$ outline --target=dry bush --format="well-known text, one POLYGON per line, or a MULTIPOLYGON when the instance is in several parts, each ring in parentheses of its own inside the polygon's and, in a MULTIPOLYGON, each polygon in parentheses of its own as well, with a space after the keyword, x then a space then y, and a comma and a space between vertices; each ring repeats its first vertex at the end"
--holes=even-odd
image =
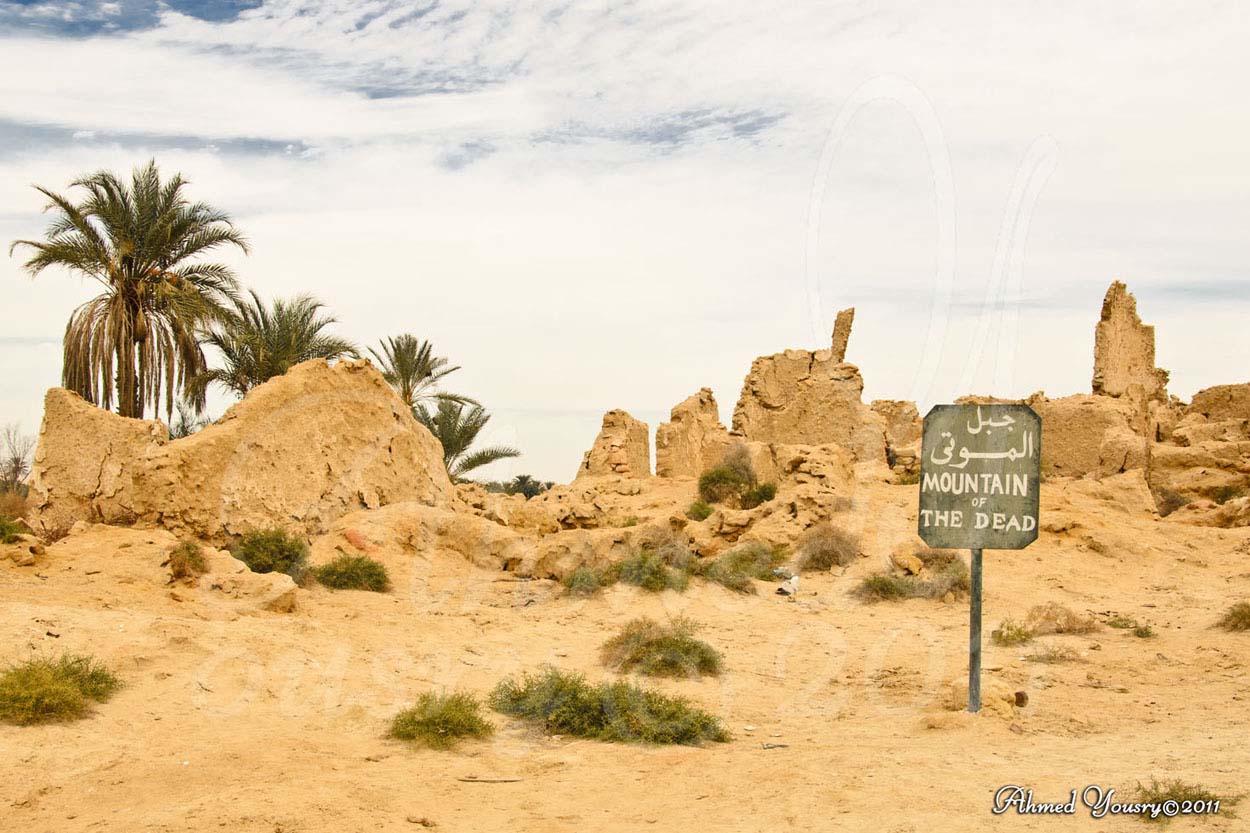
POLYGON ((389 591, 391 587, 391 581, 384 564, 366 556, 342 554, 331 561, 313 568, 312 573, 320 584, 334 590, 358 590, 382 593, 389 591))
POLYGON ((448 749, 464 738, 484 738, 493 734, 494 728, 481 714, 481 708, 476 698, 468 693, 456 693, 441 695, 427 693, 420 696, 415 706, 400 712, 392 720, 389 736, 397 739, 417 742, 434 749, 448 749))
POLYGON ((207 565, 200 545, 192 541, 184 541, 173 550, 164 565, 170 568, 171 577, 170 582, 189 580, 204 574, 207 570, 207 565))
POLYGON ((715 511, 705 500, 700 499, 693 502, 686 511, 686 517, 697 522, 705 520, 715 511))
MULTIPOLYGON (((1152 778, 1149 786, 1137 785, 1137 801, 1144 804, 1161 805, 1168 802, 1174 802, 1178 805, 1192 806, 1200 803, 1208 808, 1217 805, 1219 815, 1228 818, 1238 818, 1231 808, 1239 803, 1242 797, 1217 794, 1200 785, 1174 780, 1162 782, 1152 778)), ((1161 814, 1151 815, 1152 811, 1147 809, 1141 813, 1142 818, 1148 821, 1169 821, 1168 817, 1161 814)), ((1212 808, 1204 810, 1213 814, 1212 808)))
POLYGON ((570 595, 577 596, 590 596, 596 594, 602 589, 614 583, 617 579, 616 572, 612 569, 602 570, 586 565, 581 565, 566 576, 562 582, 570 595))
POLYGON ((1098 629, 1098 622, 1091 616, 1083 616, 1058 603, 1051 602, 1030 608, 1025 620, 1026 627, 1036 635, 1059 634, 1088 634, 1098 629))
POLYGON ((653 592, 658 592, 666 589, 685 590, 689 582, 689 574, 686 568, 670 566, 666 558, 652 549, 641 549, 617 565, 616 574, 619 581, 653 592))
POLYGON ((105 667, 90 657, 67 655, 55 660, 37 659, 8 667, 0 676, 0 721, 21 725, 27 725, 76 719, 85 716, 90 710, 90 701, 105 702, 121 685, 121 681, 105 667))
POLYGON ((1229 631, 1245 631, 1250 630, 1250 602, 1239 602, 1230 607, 1222 619, 1218 622, 1218 626, 1229 631))
POLYGON ((699 627, 690 620, 679 617, 666 626, 649 618, 640 618, 627 623, 619 633, 602 646, 601 655, 604 664, 617 671, 626 672, 636 671, 648 676, 694 677, 719 674, 721 670, 721 655, 707 643, 694 637, 699 627))
POLYGON ((1001 646, 1008 646, 1023 645, 1033 640, 1035 634, 1030 628, 1009 618, 1003 621, 999 627, 991 632, 991 639, 994 644, 1001 646))
POLYGON ((960 559, 956 558, 950 561, 941 561, 942 565, 927 576, 897 575, 887 572, 879 572, 866 577, 856 589, 855 594, 867 600, 874 601, 919 598, 937 599, 945 597, 949 593, 956 596, 966 594, 970 587, 970 580, 968 569, 960 559))
POLYGON ((726 742, 731 738, 717 718, 699 708, 683 697, 670 696, 624 682, 589 684, 581 674, 547 667, 536 674, 524 674, 518 679, 508 678, 498 684, 490 696, 490 705, 503 714, 532 721, 544 727, 548 732, 607 741, 694 745, 707 741, 726 742))
POLYGON ((17 491, 5 491, 0 493, 0 519, 7 519, 12 521, 24 518, 29 507, 27 497, 17 491))
POLYGON ((1181 508, 1189 504, 1190 500, 1179 493, 1173 490, 1166 488, 1160 488, 1155 496, 1158 514, 1162 517, 1166 517, 1181 508))
POLYGON ((1075 663, 1081 661, 1079 654, 1069 646, 1047 646, 1037 651, 1024 657, 1025 661, 1043 664, 1052 664, 1075 663))
POLYGON ((858 536, 835 527, 828 523, 821 523, 808 530, 799 541, 796 549, 798 569, 802 570, 825 571, 830 570, 835 566, 847 566, 861 555, 861 540, 858 536))
POLYGON ((776 578, 774 571, 785 559, 785 551, 759 542, 748 542, 739 545, 715 559, 700 564, 697 571, 701 577, 740 593, 755 593, 754 580, 771 580, 776 578))
POLYGON ((304 541, 278 527, 249 531, 231 549, 232 555, 246 564, 251 571, 257 573, 279 572, 289 575, 299 584, 305 584, 311 575, 307 564, 309 549, 304 541))

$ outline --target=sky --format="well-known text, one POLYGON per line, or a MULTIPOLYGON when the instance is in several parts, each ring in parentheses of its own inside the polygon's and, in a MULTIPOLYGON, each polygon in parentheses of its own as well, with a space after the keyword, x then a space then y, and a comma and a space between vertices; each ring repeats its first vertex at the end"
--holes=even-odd
MULTIPOLYGON (((447 387, 482 401, 494 415, 487 438, 525 452, 484 472, 569 481, 608 409, 623 408, 655 427, 672 406, 705 385, 713 388, 727 424, 752 358, 788 349, 825 347, 838 308, 858 308, 848 357, 865 375, 865 398, 917 399, 922 409, 967 393, 1066 395, 1090 390, 1094 328, 1107 284, 1124 279, 1157 332, 1158 359, 1182 399, 1207 386, 1248 380, 1250 295, 1250 113, 1242 87, 1250 72, 1250 17, 1236 4, 962 2, 950 10, 903 2, 519 2, 429 0, 0 2, 0 242, 40 236, 47 221, 33 183, 64 191, 75 177, 102 168, 124 173, 149 159, 191 181, 190 195, 228 211, 250 240, 252 255, 222 255, 265 298, 309 291, 336 315, 336 332, 369 346, 385 335, 414 332, 461 367, 447 387)), ((93 285, 61 271, 25 276, 19 254, 0 258, 0 419, 37 431, 43 392, 60 381, 60 336, 72 308, 96 294, 93 285)), ((218 393, 209 409, 218 416, 233 400, 218 393)))

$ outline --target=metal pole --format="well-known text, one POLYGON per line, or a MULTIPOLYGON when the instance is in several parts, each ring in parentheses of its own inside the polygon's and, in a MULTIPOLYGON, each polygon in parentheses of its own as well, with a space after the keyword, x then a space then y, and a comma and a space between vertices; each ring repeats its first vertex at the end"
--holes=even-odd
POLYGON ((977 713, 981 707, 981 640, 982 618, 982 549, 971 549, 970 626, 969 679, 968 690, 968 712, 977 713))

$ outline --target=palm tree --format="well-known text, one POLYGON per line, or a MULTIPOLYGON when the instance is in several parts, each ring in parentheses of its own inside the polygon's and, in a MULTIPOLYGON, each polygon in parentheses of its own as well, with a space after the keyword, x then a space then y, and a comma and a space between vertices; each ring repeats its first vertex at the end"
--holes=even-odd
POLYGON ((477 404, 474 400, 459 395, 436 390, 436 386, 447 376, 461 368, 457 366, 448 366, 448 358, 433 356, 431 342, 418 339, 409 333, 383 339, 380 343, 381 352, 369 349, 385 378, 410 408, 415 409, 419 404, 431 400, 447 400, 458 403, 477 404))
POLYGON ((332 359, 358 356, 356 348, 350 341, 321 332, 337 319, 319 313, 324 305, 309 295, 298 295, 288 300, 275 299, 268 308, 254 291, 249 291, 250 300, 236 298, 233 307, 201 331, 201 340, 220 351, 223 367, 201 372, 193 381, 196 392, 202 399, 208 384, 218 384, 242 396, 254 387, 285 372, 298 363, 315 358, 332 359))
MULTIPOLYGON (((10 254, 21 245, 35 252, 22 266, 33 278, 50 266, 59 266, 99 282, 105 292, 73 310, 64 335, 62 385, 109 410, 116 396, 118 414, 141 418, 149 404, 159 414, 163 389, 168 415, 172 414, 176 390, 188 393, 190 380, 205 369, 204 355, 195 334, 197 326, 235 298, 236 281, 228 266, 194 261, 197 256, 224 244, 248 251, 245 240, 226 214, 203 203, 190 203, 184 195, 185 181, 178 174, 163 183, 154 160, 133 171, 129 185, 105 170, 76 180, 70 186, 85 190, 85 199, 78 204, 43 187, 35 186, 50 201, 45 210, 55 214, 42 242, 18 239, 10 246, 10 254)), ((192 399, 197 408, 203 407, 202 397, 192 399)))
POLYGON ((418 404, 414 410, 415 416, 442 444, 446 468, 452 479, 457 481, 470 471, 498 460, 521 456, 519 451, 509 446, 493 446, 470 452, 469 450, 491 416, 478 404, 468 405, 446 399, 438 400, 437 409, 432 414, 424 404, 418 404))
POLYGON ((212 423, 211 419, 200 415, 195 408, 184 400, 179 400, 176 405, 177 417, 170 422, 168 427, 170 438, 175 439, 185 438, 198 432, 212 423))

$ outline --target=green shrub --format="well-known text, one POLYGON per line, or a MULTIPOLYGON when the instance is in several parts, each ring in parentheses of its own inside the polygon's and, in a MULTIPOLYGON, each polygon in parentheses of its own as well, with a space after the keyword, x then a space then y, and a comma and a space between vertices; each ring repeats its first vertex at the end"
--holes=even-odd
POLYGON ((685 590, 688 585, 689 577, 688 573, 681 569, 676 569, 668 565, 664 557, 650 549, 641 549, 620 563, 617 568, 617 576, 620 581, 654 592, 658 592, 666 589, 685 590))
POLYGON ((0 544, 9 544, 16 543, 19 539, 19 535, 25 531, 15 520, 0 516, 0 544))
POLYGON ((915 485, 919 484, 921 478, 919 469, 915 471, 907 472, 897 475, 894 481, 895 485, 915 485))
POLYGON ((714 510, 711 505, 701 499, 693 502, 687 510, 685 515, 690 519, 696 521, 702 521, 708 519, 714 510))
MULTIPOLYGON (((1137 785, 1137 801, 1144 804, 1162 804, 1166 802, 1175 802, 1179 805, 1185 802, 1196 803, 1201 802, 1208 805, 1218 803, 1220 816, 1227 818, 1238 818, 1231 808, 1240 802, 1242 796, 1228 796, 1217 794, 1202 786, 1175 780, 1160 782, 1152 777, 1150 786, 1137 785)), ((1145 810, 1140 814, 1146 821, 1168 821, 1167 816, 1160 814, 1152 817, 1149 810, 1145 810)))
POLYGON ((255 573, 279 572, 287 574, 301 584, 306 581, 309 574, 307 563, 308 555, 308 545, 301 539, 289 534, 284 529, 276 528, 254 530, 245 534, 231 551, 233 556, 242 561, 255 573))
POLYGON ((691 677, 720 674, 721 669, 721 655, 708 644, 694 637, 697 627, 692 621, 683 618, 675 619, 668 627, 648 618, 640 618, 627 623, 620 633, 604 644, 600 653, 604 663, 615 670, 625 672, 635 671, 648 676, 691 677))
POLYGON ((698 485, 699 496, 704 501, 710 504, 723 502, 731 498, 736 498, 752 486, 751 482, 747 481, 737 472, 725 466, 718 466, 704 472, 700 477, 698 485))
POLYGON ((171 553, 166 563, 170 570, 171 576, 171 582, 191 579, 203 574, 207 571, 207 565, 200 545, 192 541, 183 541, 171 553))
POLYGON ((836 566, 847 566, 860 556, 861 544, 859 537, 826 523, 821 523, 807 531, 797 545, 797 558, 798 566, 801 571, 827 571, 836 566))
POLYGON ((1031 641, 1035 635, 1028 627, 1009 618, 1003 621, 999 628, 991 631, 991 639, 994 644, 1001 646, 1012 646, 1025 644, 1031 641))
POLYGON ((343 554, 329 562, 313 569, 313 574, 319 583, 331 589, 363 590, 381 593, 387 592, 392 586, 384 564, 365 556, 343 554))
POLYGON ((106 667, 89 657, 67 655, 56 660, 38 659, 8 667, 0 676, 0 721, 22 725, 77 719, 89 713, 90 701, 105 702, 122 684, 106 667))
POLYGON ((563 583, 570 595, 581 596, 588 596, 593 595, 616 581, 615 573, 611 571, 602 571, 589 566, 582 565, 564 577, 563 583))
POLYGON ((1135 637, 1145 639, 1154 638, 1156 635, 1152 628, 1149 624, 1135 626, 1132 632, 1135 637))
POLYGON ((548 667, 535 674, 524 674, 518 679, 509 678, 499 683, 490 696, 490 705, 503 714, 540 723, 548 732, 609 741, 694 745, 705 741, 726 742, 730 737, 718 719, 693 705, 685 698, 669 696, 625 682, 601 683, 594 687, 579 674, 548 667))
POLYGON ((740 507, 744 509, 751 509, 756 507, 775 498, 777 489, 775 484, 769 483, 764 483, 747 490, 740 496, 740 507))
POLYGON ((1250 630, 1250 602, 1239 602, 1230 607, 1221 620, 1217 623, 1219 627, 1229 631, 1245 631, 1250 630))
POLYGON ((737 592, 750 593, 756 592, 753 580, 771 580, 775 578, 774 570, 785 560, 784 550, 771 548, 761 542, 750 542, 738 546, 715 559, 700 566, 699 575, 708 580, 722 585, 737 592))
POLYGON ((481 714, 481 707, 476 698, 467 693, 437 694, 425 693, 418 698, 416 705, 397 714, 392 721, 389 736, 401 740, 418 742, 434 749, 448 749, 464 738, 484 738, 493 734, 494 728, 481 714))
POLYGON ((1120 629, 1131 629, 1135 628, 1139 625, 1136 620, 1122 615, 1117 615, 1108 620, 1106 624, 1111 628, 1120 629))

